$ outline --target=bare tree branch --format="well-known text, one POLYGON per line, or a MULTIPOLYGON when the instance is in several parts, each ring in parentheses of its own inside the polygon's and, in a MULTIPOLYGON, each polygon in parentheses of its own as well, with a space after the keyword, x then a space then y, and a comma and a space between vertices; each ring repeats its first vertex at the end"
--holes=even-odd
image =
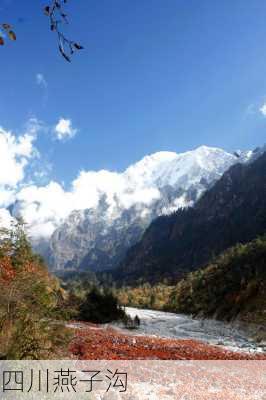
POLYGON ((65 24, 68 24, 68 19, 67 15, 64 10, 64 4, 67 3, 67 0, 53 0, 50 6, 45 6, 44 11, 45 15, 49 16, 50 22, 50 28, 52 32, 53 30, 57 34, 59 50, 64 59, 70 62, 71 60, 71 56, 75 50, 79 50, 83 49, 83 46, 67 38, 62 31, 61 27, 65 24))
MULTIPOLYGON (((68 24, 68 18, 65 12, 64 7, 68 0, 52 0, 50 5, 45 6, 44 11, 45 15, 49 17, 50 27, 51 31, 56 32, 57 36, 59 50, 64 59, 69 62, 71 61, 71 57, 75 51, 83 49, 83 46, 76 42, 66 37, 62 31, 62 27, 66 24, 68 24)), ((0 26, 0 46, 5 45, 5 37, 7 36, 10 40, 15 41, 16 39, 16 35, 12 29, 11 25, 7 23, 2 23, 0 26)))

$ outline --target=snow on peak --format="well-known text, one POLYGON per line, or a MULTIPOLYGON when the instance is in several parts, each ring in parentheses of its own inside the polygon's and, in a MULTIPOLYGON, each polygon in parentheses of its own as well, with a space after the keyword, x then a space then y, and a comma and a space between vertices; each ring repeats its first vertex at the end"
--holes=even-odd
POLYGON ((159 152, 145 157, 140 161, 128 168, 123 175, 124 175, 130 184, 161 187, 168 185, 176 186, 180 184, 186 187, 191 184, 190 180, 199 181, 203 178, 211 179, 211 175, 219 176, 237 160, 235 156, 220 149, 205 146, 201 146, 196 149, 182 153, 166 152, 159 152))
POLYGON ((150 209, 162 199, 162 192, 169 189, 171 193, 171 200, 165 201, 172 204, 165 205, 163 210, 171 210, 191 204, 209 185, 220 177, 230 166, 239 161, 238 157, 221 149, 207 146, 201 146, 196 149, 181 153, 166 151, 157 152, 146 156, 139 161, 128 167, 125 171, 120 173, 106 170, 96 171, 82 171, 77 178, 73 181, 71 190, 67 191, 58 183, 50 184, 44 187, 30 186, 25 188, 18 193, 16 206, 17 210, 32 228, 31 232, 34 237, 40 236, 47 237, 75 210, 83 210, 87 209, 98 210, 104 210, 105 216, 110 223, 121 215, 122 211, 138 206, 144 216, 147 212, 145 208, 150 209), (183 191, 192 191, 197 194, 189 197, 183 191), (180 192, 173 198, 173 192, 180 192))

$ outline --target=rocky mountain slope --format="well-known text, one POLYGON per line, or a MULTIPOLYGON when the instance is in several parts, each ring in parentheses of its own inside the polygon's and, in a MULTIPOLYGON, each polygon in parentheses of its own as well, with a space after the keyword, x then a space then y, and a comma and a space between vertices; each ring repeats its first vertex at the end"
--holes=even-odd
POLYGON ((49 242, 38 248, 48 261, 52 269, 56 271, 75 270, 105 270, 115 268, 123 258, 130 247, 140 240, 143 233, 152 220, 161 215, 169 214, 178 209, 193 205, 198 198, 218 180, 227 169, 238 162, 243 162, 250 158, 252 152, 230 154, 220 149, 201 146, 195 150, 180 154, 172 152, 160 152, 147 156, 120 174, 116 174, 115 181, 111 181, 109 186, 105 183, 104 187, 99 189, 99 200, 94 208, 74 211, 53 234, 49 242))
POLYGON ((160 281, 164 277, 175 279, 180 278, 189 271, 197 269, 205 264, 228 247, 232 246, 239 242, 245 243, 266 232, 266 152, 260 156, 253 162, 235 165, 225 172, 221 179, 198 200, 194 207, 180 210, 169 216, 162 216, 153 221, 143 236, 142 240, 129 250, 126 257, 115 274, 116 278, 128 282, 135 282, 139 280, 160 281))

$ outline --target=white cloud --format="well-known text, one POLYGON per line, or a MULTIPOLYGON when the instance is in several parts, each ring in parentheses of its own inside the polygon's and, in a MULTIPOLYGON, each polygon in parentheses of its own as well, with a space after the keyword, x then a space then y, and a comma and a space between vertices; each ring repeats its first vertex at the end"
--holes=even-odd
POLYGON ((58 183, 52 181, 47 186, 41 187, 33 185, 24 188, 17 194, 16 198, 18 201, 16 208, 16 212, 20 214, 30 227, 30 234, 34 237, 49 237, 61 221, 71 212, 72 208, 70 196, 58 183))
POLYGON ((73 210, 80 210, 92 208, 96 208, 102 196, 105 195, 108 208, 108 213, 110 217, 119 213, 119 208, 127 209, 136 204, 143 203, 149 206, 151 202, 159 198, 160 194, 157 188, 144 186, 140 178, 138 184, 134 183, 132 186, 129 182, 128 177, 125 173, 119 173, 102 170, 97 172, 93 171, 82 171, 76 179, 72 183, 71 189, 67 192, 58 182, 50 182, 47 186, 41 187, 33 185, 24 188, 16 195, 17 203, 16 210, 29 225, 32 238, 49 237, 53 232, 73 210), (116 201, 119 197, 119 203, 116 201))
POLYGON ((266 116, 266 103, 264 103, 260 108, 259 110, 262 115, 265 116, 266 116))
POLYGON ((15 199, 16 191, 13 189, 9 189, 5 187, 0 185, 0 207, 7 207, 15 201, 15 199))
POLYGON ((35 140, 35 136, 31 132, 17 137, 10 132, 6 131, 0 127, 0 187, 3 186, 15 187, 19 182, 23 180, 24 176, 24 171, 30 159, 36 154, 33 145, 33 141, 35 140))
POLYGON ((38 85, 46 89, 48 86, 47 82, 43 74, 41 73, 37 73, 36 76, 36 81, 37 85, 38 85))
POLYGON ((54 131, 58 140, 66 140, 72 138, 76 135, 77 131, 77 129, 73 128, 72 123, 73 122, 69 119, 60 118, 57 124, 54 129, 54 131))
MULTIPOLYGON (((73 182, 67 191, 59 182, 51 181, 46 185, 39 183, 41 171, 36 170, 36 165, 39 161, 38 153, 33 144, 42 125, 37 119, 31 119, 24 134, 17 136, 0 128, 0 207, 2 219, 9 220, 9 212, 5 209, 12 204, 14 215, 21 215, 29 227, 30 235, 34 238, 48 238, 53 232, 73 210, 81 210, 97 207, 104 194, 108 209, 108 217, 112 218, 120 213, 122 209, 127 209, 141 203, 146 205, 147 210, 151 202, 159 198, 160 194, 153 182, 151 168, 141 163, 128 169, 123 173, 119 173, 105 170, 95 171, 81 171, 73 182)), ((71 121, 61 119, 56 129, 62 133, 72 131, 71 121), (64 121, 70 121, 66 125, 64 121)))
POLYGON ((3 228, 10 228, 12 223, 13 219, 11 215, 7 209, 1 208, 0 209, 0 227, 3 228))
POLYGON ((38 153, 33 144, 36 138, 37 132, 39 128, 39 124, 37 120, 32 118, 28 121, 25 133, 17 136, 15 134, 0 127, 0 207, 7 207, 16 200, 16 193, 23 182, 26 174, 26 168, 29 167, 30 161, 38 157, 38 153))

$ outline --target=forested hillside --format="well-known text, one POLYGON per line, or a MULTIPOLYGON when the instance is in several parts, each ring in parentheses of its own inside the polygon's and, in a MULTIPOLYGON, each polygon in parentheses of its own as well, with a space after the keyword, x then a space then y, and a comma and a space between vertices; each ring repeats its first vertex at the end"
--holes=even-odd
POLYGON ((131 306, 169 311, 178 313, 191 314, 196 317, 211 318, 228 321, 236 320, 257 325, 254 329, 255 333, 259 332, 259 336, 266 336, 265 327, 264 332, 259 328, 266 325, 266 236, 262 236, 246 244, 238 244, 222 253, 205 267, 190 273, 174 286, 163 284, 157 284, 153 286, 149 284, 144 284, 137 287, 120 287, 116 292, 121 304, 131 306))
POLYGON ((242 321, 260 323, 265 325, 266 321, 266 236, 264 236, 244 245, 239 244, 229 249, 223 253, 205 268, 201 269, 189 274, 185 279, 180 281, 172 292, 169 303, 169 307, 174 311, 180 312, 189 313, 206 317, 215 317, 219 319, 231 320, 237 318, 241 319, 242 321))

